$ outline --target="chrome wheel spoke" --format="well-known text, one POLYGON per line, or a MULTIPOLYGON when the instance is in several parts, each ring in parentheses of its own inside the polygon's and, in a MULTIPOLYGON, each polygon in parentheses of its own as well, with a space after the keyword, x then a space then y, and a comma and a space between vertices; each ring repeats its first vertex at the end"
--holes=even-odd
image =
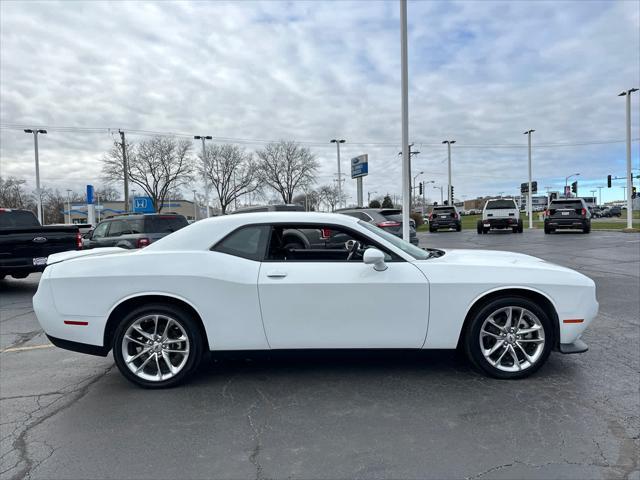
POLYGON ((160 380, 162 379, 162 373, 159 361, 158 354, 154 354, 157 371, 157 379, 160 380))
POLYGON ((517 366, 517 370, 521 370, 521 366, 516 352, 513 346, 511 344, 508 349, 511 356, 514 362, 514 366, 517 366))
POLYGON ((490 349, 486 350, 483 352, 486 357, 488 357, 494 353, 506 343, 502 340, 499 340, 495 342, 495 343, 490 349))
POLYGON ((531 333, 536 332, 542 329, 542 326, 540 325, 535 325, 532 327, 524 329, 520 329, 517 333, 521 335, 525 335, 531 333))
POLYGON ((162 356, 162 357, 167 367, 172 374, 178 373, 176 372, 180 369, 178 369, 172 364, 168 355, 164 352, 163 351, 162 356))
POLYGON ((154 356, 150 354, 148 357, 135 371, 136 374, 144 369, 144 368, 149 362, 153 357, 154 356))
POLYGON ((140 357, 144 354, 149 352, 149 350, 151 349, 147 348, 140 351, 140 352, 133 356, 127 359, 126 360, 127 363, 130 363, 134 361, 140 357))
POLYGON ((189 353, 189 350, 187 349, 181 350, 177 350, 165 349, 164 352, 169 353, 175 353, 182 354, 184 355, 189 353))
POLYGON ((171 319, 167 319, 167 322, 164 329, 162 336, 162 340, 163 342, 168 339, 168 331, 170 326, 173 322, 173 320, 171 319))
POLYGON ((503 337, 501 335, 495 334, 491 332, 485 330, 481 332, 482 335, 489 336, 499 340, 503 339, 503 337))
POLYGON ((508 307, 507 312, 507 317, 505 322, 504 329, 506 330, 512 327, 513 308, 512 307, 508 307))
POLYGON ((149 340, 153 341, 154 339, 151 335, 146 332, 138 325, 134 325, 133 327, 133 331, 134 330, 141 335, 149 340))
POLYGON ((187 338, 185 337, 183 338, 173 339, 169 339, 163 342, 164 345, 174 344, 179 343, 183 343, 187 341, 187 338))
POLYGON ((131 342, 133 342, 141 346, 146 347, 148 346, 148 343, 143 342, 132 337, 128 335, 125 335, 125 339, 131 342))
POLYGON ((519 342, 516 342, 516 344, 520 351, 521 351, 525 358, 529 363, 533 363, 534 359, 529 355, 519 342))
POLYGON ((522 339, 518 339, 517 342, 518 344, 523 343, 544 343, 544 339, 542 338, 523 339, 521 338, 522 339))
POLYGON ((153 334, 154 340, 157 336, 158 324, 159 320, 159 316, 155 314, 154 319, 154 330, 153 334))
POLYGON ((494 318, 490 318, 486 320, 488 321, 487 322, 497 328, 499 331, 504 332, 505 330, 505 328, 497 324, 493 319, 494 318))
POLYGON ((495 367, 496 366, 500 365, 501 361, 509 349, 505 348, 501 355, 500 354, 499 358, 493 363, 495 367))

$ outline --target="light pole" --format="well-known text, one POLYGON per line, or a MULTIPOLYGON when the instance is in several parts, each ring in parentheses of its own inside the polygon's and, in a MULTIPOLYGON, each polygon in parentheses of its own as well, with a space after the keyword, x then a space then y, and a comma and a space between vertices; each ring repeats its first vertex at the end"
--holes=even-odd
POLYGON ((575 176, 580 176, 580 173, 575 173, 565 177, 565 187, 569 186, 568 185, 568 179, 569 179, 575 176))
POLYGON ((410 242, 410 179, 410 160, 408 120, 408 52, 407 29, 407 0, 400 0, 400 22, 401 44, 401 113, 402 161, 402 189, 403 193, 402 202, 402 237, 406 242, 410 242))
POLYGON ((33 134, 34 140, 35 162, 36 183, 37 205, 37 213, 39 222, 43 225, 42 199, 40 186, 39 165, 38 138, 38 134, 47 134, 47 131, 43 129, 24 129, 24 132, 33 134))
POLYGON ((597 205, 597 199, 596 195, 597 191, 598 190, 595 189, 591 190, 592 196, 596 202, 595 202, 597 205))
MULTIPOLYGON (((135 205, 136 189, 132 189, 132 195, 131 210, 134 214, 135 212, 135 205)), ((129 209, 129 207, 127 204, 127 209, 129 209)))
POLYGON ((443 203, 443 186, 438 186, 434 185, 433 187, 434 189, 438 189, 440 190, 441 198, 441 206, 443 203))
POLYGON ((99 192, 96 192, 97 202, 96 208, 97 212, 97 222, 99 223, 101 219, 101 213, 100 200, 100 196, 99 192))
POLYGON ((368 205, 369 205, 371 201, 370 198, 371 198, 371 194, 374 194, 378 192, 376 191, 369 191, 367 192, 368 198, 367 206, 368 205))
POLYGON ((340 147, 340 144, 346 143, 344 139, 332 139, 329 143, 335 143, 337 150, 337 162, 338 184, 338 200, 339 206, 342 206, 342 191, 341 184, 342 180, 341 173, 340 147))
MULTIPOLYGON (((196 135, 193 139, 201 140, 202 144, 202 156, 203 166, 206 172, 208 172, 207 165, 208 167, 208 161, 207 161, 205 145, 205 140, 212 140, 212 136, 204 136, 196 135)), ((205 173, 204 179, 205 189, 205 193, 206 211, 207 209, 206 217, 208 218, 210 217, 209 206, 209 185, 207 173, 205 173)))
POLYGON ((639 90, 637 88, 633 88, 622 92, 617 96, 626 96, 626 146, 627 174, 626 193, 627 215, 627 228, 632 229, 632 190, 633 182, 631 162, 631 94, 639 90))
POLYGON ((532 204, 532 172, 531 149, 531 134, 536 131, 531 129, 523 133, 528 136, 528 184, 527 207, 527 214, 529 218, 529 229, 533 229, 532 204))
POLYGON ((67 189, 67 206, 68 224, 71 224, 71 219, 70 200, 70 192, 72 191, 71 189, 67 189))
POLYGON ((417 177, 425 173, 422 171, 417 174, 413 176, 412 187, 412 192, 411 190, 413 200, 413 204, 415 204, 415 194, 414 190, 417 188, 416 185, 416 181, 417 177))
POLYGON ((426 200, 426 185, 429 183, 433 184, 436 182, 433 180, 429 181, 424 181, 423 184, 423 189, 422 210, 422 214, 424 217, 425 212, 426 200))
POLYGON ((197 190, 193 189, 193 194, 194 202, 193 200, 194 206, 194 221, 198 220, 197 219, 197 204, 196 191, 197 190))
POLYGON ((451 205, 453 204, 453 199, 451 193, 451 188, 452 182, 451 175, 452 177, 451 164, 451 145, 457 142, 454 140, 446 140, 441 143, 447 144, 448 154, 448 204, 451 205))

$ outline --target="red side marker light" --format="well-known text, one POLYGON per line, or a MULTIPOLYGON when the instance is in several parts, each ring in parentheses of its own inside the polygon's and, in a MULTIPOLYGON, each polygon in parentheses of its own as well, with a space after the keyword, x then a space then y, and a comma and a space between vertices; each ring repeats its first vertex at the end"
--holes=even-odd
POLYGON ((564 318, 563 323, 568 324, 572 324, 583 323, 584 321, 584 319, 565 319, 564 318))
POLYGON ((80 321, 64 320, 64 324, 69 325, 83 326, 87 326, 88 325, 88 321, 80 321))

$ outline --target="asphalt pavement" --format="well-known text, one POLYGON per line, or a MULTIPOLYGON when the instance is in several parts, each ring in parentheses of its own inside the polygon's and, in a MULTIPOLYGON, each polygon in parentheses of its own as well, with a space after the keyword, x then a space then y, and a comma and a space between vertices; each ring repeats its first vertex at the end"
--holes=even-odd
POLYGON ((307 478, 580 478, 639 478, 640 386, 640 235, 608 232, 544 234, 538 230, 521 234, 499 233, 478 236, 474 231, 419 233, 422 246, 450 248, 489 248, 527 253, 579 270, 596 281, 601 312, 583 337, 591 349, 580 356, 554 353, 537 375, 522 381, 500 381, 480 376, 454 352, 337 352, 235 354, 217 355, 205 363, 190 384, 158 392, 140 389, 127 382, 114 367, 112 357, 102 358, 68 352, 49 345, 33 314, 31 302, 39 276, 0 282, 0 479, 307 478))

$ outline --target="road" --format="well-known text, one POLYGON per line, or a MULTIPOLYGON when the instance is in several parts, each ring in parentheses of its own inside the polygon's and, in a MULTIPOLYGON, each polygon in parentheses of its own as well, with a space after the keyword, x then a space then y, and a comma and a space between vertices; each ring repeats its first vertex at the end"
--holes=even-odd
POLYGON ((165 391, 147 391, 132 386, 114 369, 112 358, 91 357, 50 347, 35 320, 30 304, 39 277, 0 282, 0 387, 1 479, 168 478, 586 478, 639 478, 640 385, 640 235, 609 232, 545 235, 539 230, 521 234, 497 233, 479 236, 475 232, 420 234, 422 246, 502 249, 532 254, 581 271, 597 282, 601 313, 583 337, 591 348, 586 354, 567 356, 555 353, 534 377, 520 381, 498 381, 478 375, 454 352, 327 352, 217 355, 202 366, 192 383, 165 391))

